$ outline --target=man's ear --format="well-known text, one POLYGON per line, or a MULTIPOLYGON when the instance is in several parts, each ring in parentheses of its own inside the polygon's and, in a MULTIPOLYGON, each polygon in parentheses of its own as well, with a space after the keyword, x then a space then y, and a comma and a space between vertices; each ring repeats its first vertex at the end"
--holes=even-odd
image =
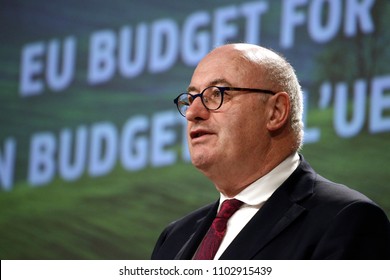
POLYGON ((291 107, 289 95, 285 92, 278 92, 269 99, 270 112, 269 119, 267 125, 268 130, 270 131, 274 131, 279 129, 288 123, 288 121, 290 113, 290 107, 291 107))

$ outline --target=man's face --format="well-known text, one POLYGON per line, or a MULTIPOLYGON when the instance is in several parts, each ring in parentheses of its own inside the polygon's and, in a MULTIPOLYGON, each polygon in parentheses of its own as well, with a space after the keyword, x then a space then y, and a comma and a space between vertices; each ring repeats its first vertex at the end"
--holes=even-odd
MULTIPOLYGON (((193 165, 199 169, 212 179, 223 176, 229 177, 246 176, 242 172, 250 174, 254 169, 259 168, 260 160, 266 153, 268 140, 266 126, 266 105, 262 99, 262 94, 247 92, 226 91, 223 105, 216 111, 207 110, 203 105, 200 98, 196 98, 187 111, 186 117, 188 121, 188 138, 189 148, 193 165)), ((190 93, 198 93, 208 86, 224 86, 258 88, 267 88, 266 85, 259 84, 260 74, 250 70, 247 65, 232 57, 235 52, 220 50, 206 57, 198 66, 194 73, 189 87, 190 93)))

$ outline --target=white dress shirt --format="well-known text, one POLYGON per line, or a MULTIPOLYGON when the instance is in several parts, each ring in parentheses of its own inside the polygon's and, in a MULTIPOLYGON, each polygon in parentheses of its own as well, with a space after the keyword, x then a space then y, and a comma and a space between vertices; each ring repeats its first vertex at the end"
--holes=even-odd
MULTIPOLYGON (((233 240, 243 228, 262 206, 274 192, 293 172, 299 166, 299 155, 296 153, 286 159, 270 172, 247 187, 237 195, 233 197, 244 202, 243 206, 228 220, 226 234, 214 258, 214 259, 218 259, 233 240)), ((230 198, 224 196, 223 194, 220 194, 220 207, 223 201, 230 198)))

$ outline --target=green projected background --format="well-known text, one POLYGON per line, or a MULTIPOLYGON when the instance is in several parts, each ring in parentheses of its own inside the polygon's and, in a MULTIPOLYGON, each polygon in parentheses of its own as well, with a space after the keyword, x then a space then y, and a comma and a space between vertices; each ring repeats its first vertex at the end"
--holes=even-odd
POLYGON ((0 6, 0 259, 149 259, 155 241, 166 224, 219 197, 213 185, 190 164, 184 131, 185 121, 177 112, 172 100, 187 87, 197 62, 212 48, 227 42, 248 42, 262 45, 283 53, 296 69, 305 93, 305 144, 301 153, 321 175, 359 190, 378 203, 390 215, 389 159, 390 119, 390 53, 387 49, 390 42, 389 24, 390 5, 388 1, 356 0, 212 1, 126 1, 2 0, 0 6))

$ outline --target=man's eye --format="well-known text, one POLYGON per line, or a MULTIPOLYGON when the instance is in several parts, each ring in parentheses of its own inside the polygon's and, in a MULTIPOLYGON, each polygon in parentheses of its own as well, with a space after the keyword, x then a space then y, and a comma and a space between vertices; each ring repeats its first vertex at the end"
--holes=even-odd
POLYGON ((213 98, 217 98, 220 97, 221 94, 220 91, 217 91, 213 92, 212 96, 213 98))
POLYGON ((215 99, 220 97, 221 96, 221 92, 218 90, 213 90, 210 95, 209 98, 211 99, 215 99))

